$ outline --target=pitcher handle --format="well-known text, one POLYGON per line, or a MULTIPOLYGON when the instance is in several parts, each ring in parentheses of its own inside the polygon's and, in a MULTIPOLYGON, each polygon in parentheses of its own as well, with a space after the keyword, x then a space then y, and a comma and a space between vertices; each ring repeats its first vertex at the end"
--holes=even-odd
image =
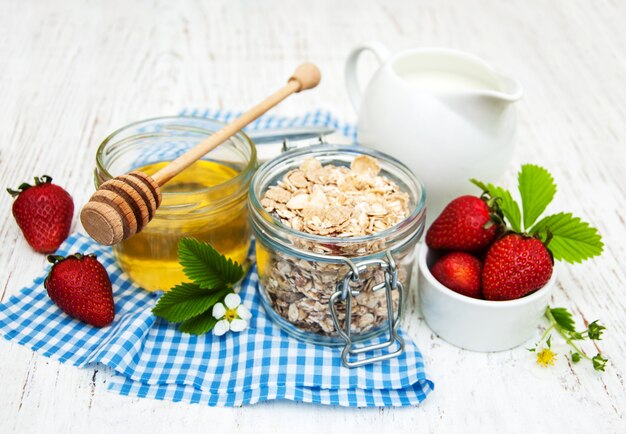
POLYGON ((372 51, 381 64, 390 56, 390 53, 386 46, 380 42, 376 41, 371 41, 362 44, 354 48, 349 55, 345 67, 345 77, 347 90, 349 97, 356 112, 358 113, 361 102, 361 92, 357 77, 356 70, 358 59, 362 52, 366 50, 372 51))

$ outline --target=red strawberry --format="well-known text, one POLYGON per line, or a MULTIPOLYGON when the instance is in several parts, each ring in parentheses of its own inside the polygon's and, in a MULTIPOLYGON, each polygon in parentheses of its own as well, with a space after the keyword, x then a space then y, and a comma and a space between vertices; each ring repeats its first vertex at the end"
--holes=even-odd
POLYGON ((72 317, 97 327, 103 327, 108 325, 113 321, 115 313, 111 282, 105 269, 98 261, 95 255, 82 255, 78 253, 65 258, 51 255, 47 259, 54 264, 45 281, 44 285, 51 299, 59 308, 72 317))
POLYGON ((442 257, 435 263, 431 269, 433 276, 442 284, 452 290, 463 295, 475 298, 481 298, 481 279, 482 265, 481 261, 469 253, 461 252, 452 252, 442 257))
POLYGON ((553 259, 549 251, 539 239, 518 234, 509 234, 494 243, 488 251, 484 263, 482 278, 483 294, 487 300, 508 300, 520 298, 544 286, 550 279, 553 269, 553 259))
POLYGON ((15 219, 30 246, 36 251, 42 253, 53 253, 67 237, 70 230, 74 209, 74 205, 71 196, 61 187, 51 183, 52 178, 45 175, 40 178, 35 177, 35 187, 23 182, 17 190, 6 189, 13 197, 17 197, 12 206, 12 211, 15 219))
POLYGON ((483 199, 474 196, 466 195, 457 198, 450 202, 433 223, 427 232, 425 241, 428 246, 433 249, 466 251, 473 252, 479 251, 487 247, 494 239, 499 226, 492 221, 494 213, 483 199))

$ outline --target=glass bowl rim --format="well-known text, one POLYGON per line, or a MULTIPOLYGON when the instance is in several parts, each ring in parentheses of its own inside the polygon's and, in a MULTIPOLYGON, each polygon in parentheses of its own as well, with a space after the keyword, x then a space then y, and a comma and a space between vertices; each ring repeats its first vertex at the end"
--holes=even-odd
MULTIPOLYGON (((222 127, 227 125, 223 122, 212 119, 198 116, 177 115, 175 116, 161 116, 144 119, 127 124, 115 130, 106 137, 100 144, 96 152, 96 165, 98 170, 109 179, 114 178, 105 166, 102 160, 105 148, 113 139, 124 131, 142 124, 163 123, 167 121, 184 120, 189 120, 207 122, 216 124, 222 127)), ((250 138, 243 130, 240 130, 226 140, 229 140, 234 137, 242 139, 243 143, 249 147, 250 153, 247 164, 237 175, 222 183, 196 190, 190 194, 204 194, 213 191, 218 191, 223 188, 235 184, 244 179, 254 172, 258 165, 256 147, 254 143, 250 138)), ((182 194, 189 195, 191 192, 163 192, 164 195, 177 195, 182 194)), ((210 133, 213 133, 220 129, 218 128, 210 133)))

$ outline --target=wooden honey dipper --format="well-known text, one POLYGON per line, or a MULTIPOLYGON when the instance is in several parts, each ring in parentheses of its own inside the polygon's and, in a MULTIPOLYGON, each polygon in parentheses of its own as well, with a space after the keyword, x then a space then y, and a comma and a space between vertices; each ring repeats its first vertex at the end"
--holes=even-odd
POLYGON ((321 75, 319 69, 311 63, 304 63, 299 66, 288 80, 287 84, 274 93, 185 153, 174 160, 151 176, 140 171, 135 171, 117 177, 103 183, 82 209, 80 218, 84 228, 95 241, 105 245, 113 245, 131 237, 142 230, 152 219, 161 202, 161 187, 185 169, 290 95, 308 89, 314 88, 320 81, 321 75))

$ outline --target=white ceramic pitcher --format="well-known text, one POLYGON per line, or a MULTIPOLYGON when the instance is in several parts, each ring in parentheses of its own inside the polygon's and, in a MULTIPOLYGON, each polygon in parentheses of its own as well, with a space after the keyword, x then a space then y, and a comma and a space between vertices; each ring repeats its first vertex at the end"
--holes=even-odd
POLYGON ((480 192, 467 181, 472 177, 488 182, 496 182, 511 159, 514 147, 514 137, 517 123, 513 103, 521 97, 523 92, 520 83, 495 71, 489 64, 470 54, 449 49, 421 48, 407 50, 391 55, 385 46, 377 42, 370 42, 354 48, 348 58, 345 72, 348 92, 358 116, 358 143, 391 154, 409 166, 426 187, 429 224, 450 200, 463 194, 480 192), (382 64, 370 81, 362 96, 356 76, 356 67, 359 56, 366 50, 373 52, 382 64))

